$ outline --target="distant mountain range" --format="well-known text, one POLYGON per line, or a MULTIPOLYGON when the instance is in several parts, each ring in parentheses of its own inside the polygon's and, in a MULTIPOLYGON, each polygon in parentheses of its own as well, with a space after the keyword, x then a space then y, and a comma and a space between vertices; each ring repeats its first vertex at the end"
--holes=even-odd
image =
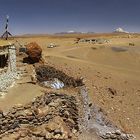
MULTIPOLYGON (((90 31, 92 32, 83 32, 71 31, 67 31, 65 32, 59 32, 54 34, 58 35, 71 34, 95 34, 95 32, 90 31)), ((119 28, 116 29, 112 32, 115 33, 128 33, 130 32, 126 31, 123 29, 119 27, 119 28)))
POLYGON ((58 34, 61 35, 66 34, 94 34, 96 32, 82 32, 72 31, 69 31, 65 32, 59 32, 54 34, 58 34))
MULTIPOLYGON (((18 37, 19 36, 27 37, 34 36, 34 37, 39 36, 53 35, 60 35, 73 34, 96 34, 96 32, 88 31, 90 32, 81 32, 70 30, 71 31, 61 32, 60 32, 52 34, 28 34, 18 35, 14 35, 18 37)), ((125 29, 118 27, 120 28, 115 29, 112 33, 128 33, 130 32, 123 30, 125 29)), ((110 33, 111 33, 111 32, 110 31, 110 33)))

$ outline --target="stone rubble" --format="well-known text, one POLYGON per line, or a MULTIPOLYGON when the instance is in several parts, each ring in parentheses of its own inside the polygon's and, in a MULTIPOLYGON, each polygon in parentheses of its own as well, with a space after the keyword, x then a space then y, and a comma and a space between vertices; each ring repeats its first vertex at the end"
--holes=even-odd
POLYGON ((18 139, 19 140, 25 140, 29 139, 36 140, 66 140, 70 139, 72 140, 77 139, 78 131, 79 133, 78 120, 79 116, 78 115, 78 111, 77 102, 74 96, 70 96, 65 94, 51 93, 45 93, 45 94, 39 97, 38 97, 32 102, 24 106, 20 105, 13 107, 9 112, 5 113, 1 111, 0 114, 0 139, 3 139, 2 140, 6 138, 12 140, 18 139))
POLYGON ((82 86, 83 84, 83 80, 82 78, 78 78, 76 79, 73 77, 71 77, 67 75, 63 72, 59 70, 58 70, 53 67, 46 65, 40 65, 40 66, 35 68, 36 74, 37 79, 39 83, 46 81, 51 81, 51 80, 56 78, 57 79, 62 82, 65 86, 66 87, 75 87, 82 86))
MULTIPOLYGON (((107 118, 103 110, 99 107, 95 105, 89 103, 88 94, 87 88, 83 86, 81 89, 80 93, 81 93, 83 104, 82 102, 83 108, 83 116, 81 120, 80 119, 79 127, 82 132, 83 133, 87 132, 88 133, 94 130, 97 134, 99 136, 103 139, 112 140, 129 140, 134 138, 135 137, 131 134, 127 134, 121 130, 116 126, 109 120, 107 118)), ((115 91, 113 89, 109 92, 113 92, 113 95, 115 91)))

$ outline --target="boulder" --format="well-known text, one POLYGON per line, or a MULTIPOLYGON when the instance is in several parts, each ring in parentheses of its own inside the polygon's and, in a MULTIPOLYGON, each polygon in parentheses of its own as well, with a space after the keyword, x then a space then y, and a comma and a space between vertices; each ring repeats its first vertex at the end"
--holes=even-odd
POLYGON ((30 62, 31 63, 35 63, 40 61, 42 56, 42 50, 40 46, 35 42, 32 42, 26 45, 27 51, 26 52, 28 56, 28 58, 30 62))

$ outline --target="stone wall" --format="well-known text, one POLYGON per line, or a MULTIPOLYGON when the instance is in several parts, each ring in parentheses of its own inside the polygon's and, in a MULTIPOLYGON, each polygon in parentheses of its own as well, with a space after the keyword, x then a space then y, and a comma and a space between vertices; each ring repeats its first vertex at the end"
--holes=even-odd
POLYGON ((9 50, 8 55, 9 53, 8 64, 8 68, 7 72, 1 75, 0 76, 0 92, 4 92, 7 91, 8 87, 9 87, 14 83, 16 78, 17 78, 16 61, 16 49, 14 45, 10 45, 12 46, 9 46, 9 50))

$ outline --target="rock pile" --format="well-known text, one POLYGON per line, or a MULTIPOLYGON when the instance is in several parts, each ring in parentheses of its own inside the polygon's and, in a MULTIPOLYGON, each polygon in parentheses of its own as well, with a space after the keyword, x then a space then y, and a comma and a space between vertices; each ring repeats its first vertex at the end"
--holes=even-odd
MULTIPOLYGON (((97 135, 101 137, 100 138, 107 140, 129 140, 134 138, 133 135, 129 134, 127 134, 120 129, 107 118, 106 114, 101 108, 94 104, 90 103, 89 102, 87 89, 83 86, 81 89, 80 93, 81 93, 83 103, 81 104, 83 107, 83 113, 82 117, 79 122, 79 127, 82 133, 88 133, 90 136, 91 137, 95 135, 96 134, 92 132, 96 132, 97 135)), ((113 93, 111 94, 116 94, 116 91, 110 88, 109 91, 113 93)), ((86 140, 86 137, 85 138, 86 140)))
POLYGON ((24 106, 20 105, 17 106, 12 108, 8 113, 4 113, 0 110, 0 138, 3 139, 8 138, 6 139, 15 140, 15 139, 22 140, 20 139, 25 140, 29 139, 36 140, 58 140, 77 139, 78 131, 79 131, 78 122, 78 111, 77 102, 74 96, 69 96, 64 94, 50 93, 45 93, 45 94, 39 97, 38 97, 32 102, 24 106))
POLYGON ((67 75, 63 72, 54 68, 54 67, 49 66, 45 65, 41 65, 43 66, 36 67, 35 71, 36 69, 37 79, 39 82, 42 82, 54 79, 55 78, 56 78, 64 83, 65 86, 71 86, 75 87, 82 86, 83 84, 83 80, 79 78, 78 79, 74 79, 74 78, 67 75))
POLYGON ((91 107, 90 112, 91 116, 91 120, 89 122, 89 128, 93 128, 97 130, 97 132, 101 138, 110 140, 114 139, 112 140, 128 140, 133 139, 133 135, 129 134, 127 134, 122 130, 120 129, 109 120, 102 109, 99 107, 95 105, 91 107))
POLYGON ((133 136, 129 134, 126 134, 120 131, 121 130, 118 130, 114 131, 110 132, 112 131, 110 131, 100 137, 104 138, 102 139, 106 139, 111 140, 109 139, 113 140, 111 139, 118 140, 126 140, 133 139, 133 136))

